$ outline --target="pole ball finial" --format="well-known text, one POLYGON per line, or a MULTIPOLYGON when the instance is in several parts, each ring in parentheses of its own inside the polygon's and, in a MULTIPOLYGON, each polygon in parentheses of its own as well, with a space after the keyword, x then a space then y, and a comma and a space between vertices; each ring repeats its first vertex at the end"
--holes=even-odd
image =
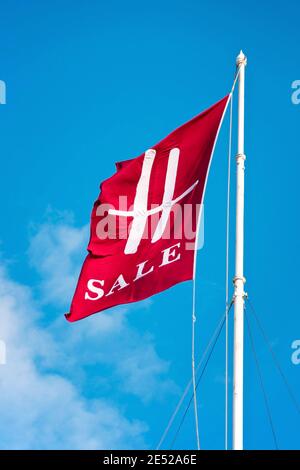
POLYGON ((244 64, 245 66, 247 63, 247 59, 242 50, 241 50, 239 54, 236 59, 236 62, 237 66, 244 64))

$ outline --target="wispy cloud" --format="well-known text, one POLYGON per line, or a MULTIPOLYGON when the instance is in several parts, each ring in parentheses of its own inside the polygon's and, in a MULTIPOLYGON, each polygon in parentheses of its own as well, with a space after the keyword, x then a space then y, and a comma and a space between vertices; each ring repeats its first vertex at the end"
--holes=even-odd
POLYGON ((57 306, 66 306, 76 283, 81 263, 85 255, 89 229, 87 225, 80 228, 75 227, 69 223, 70 216, 62 216, 57 223, 48 221, 38 227, 31 239, 29 249, 29 257, 31 265, 37 270, 41 277, 41 281, 39 286, 41 291, 41 297, 44 303, 52 303, 57 306))
POLYGON ((39 367, 39 358, 55 356, 58 345, 52 335, 37 326, 40 314, 28 288, 10 280, 3 266, 0 271, 0 303, 1 307, 0 326, 1 335, 7 346, 7 364, 0 367, 1 386, 0 413, 0 425, 1 448, 103 448, 126 447, 134 444, 139 446, 143 445, 143 434, 146 426, 140 422, 126 419, 116 405, 105 399, 89 400, 80 395, 71 380, 57 373, 50 373, 39 367))
MULTIPOLYGON (((71 325, 64 318, 63 313, 70 300, 85 251, 88 234, 88 227, 76 228, 69 219, 62 217, 54 222, 49 220, 36 228, 30 242, 29 253, 30 263, 38 272, 40 280, 37 286, 29 287, 18 283, 11 279, 3 265, 0 270, 0 325, 1 337, 7 344, 7 365, 0 366, 1 388, 0 415, 0 448, 136 448, 146 446, 145 439, 147 425, 139 420, 126 418, 126 410, 120 405, 126 402, 126 396, 131 395, 144 402, 163 398, 166 394, 178 392, 176 386, 168 377, 169 364, 157 354, 154 340, 149 333, 137 331, 130 323, 130 309, 119 307, 71 325), (117 396, 110 393, 114 386, 118 390, 117 396), (90 390, 92 383, 97 393, 90 390), (51 321, 45 319, 51 312, 51 321)), ((147 303, 141 303, 133 309, 147 307, 147 303)))

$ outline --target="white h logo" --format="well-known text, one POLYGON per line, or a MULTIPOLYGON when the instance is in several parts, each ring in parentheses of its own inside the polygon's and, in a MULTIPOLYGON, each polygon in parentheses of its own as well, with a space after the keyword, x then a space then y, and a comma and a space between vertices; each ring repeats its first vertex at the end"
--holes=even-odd
POLYGON ((163 200, 161 205, 153 209, 147 210, 149 185, 152 166, 157 152, 153 149, 146 150, 141 175, 137 187, 134 202, 134 206, 132 211, 123 211, 110 209, 109 214, 118 216, 133 217, 131 228, 124 252, 126 254, 131 254, 136 253, 144 232, 148 217, 158 212, 162 213, 151 241, 154 243, 162 237, 168 221, 172 206, 178 202, 195 188, 198 182, 198 180, 178 197, 173 200, 180 150, 174 147, 170 152, 168 162, 164 191, 163 200))

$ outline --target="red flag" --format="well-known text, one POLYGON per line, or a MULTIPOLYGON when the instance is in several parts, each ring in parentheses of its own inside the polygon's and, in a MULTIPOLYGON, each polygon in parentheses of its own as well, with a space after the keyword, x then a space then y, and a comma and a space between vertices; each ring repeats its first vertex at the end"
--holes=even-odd
POLYGON ((70 312, 65 317, 70 321, 75 321, 113 306, 138 301, 164 290, 176 284, 193 278, 196 233, 199 216, 199 209, 203 199, 210 162, 220 126, 229 98, 228 95, 213 106, 179 128, 137 158, 118 163, 116 173, 101 184, 101 192, 93 207, 91 222, 91 233, 88 248, 89 253, 84 262, 72 302, 70 312))

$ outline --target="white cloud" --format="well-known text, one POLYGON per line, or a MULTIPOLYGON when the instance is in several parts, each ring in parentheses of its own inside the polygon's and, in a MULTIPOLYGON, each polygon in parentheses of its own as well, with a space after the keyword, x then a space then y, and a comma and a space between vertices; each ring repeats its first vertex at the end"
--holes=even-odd
POLYGON ((0 271, 0 302, 1 310, 0 323, 1 339, 6 342, 7 356, 6 365, 0 366, 0 417, 0 448, 36 449, 57 448, 122 448, 144 445, 143 436, 146 428, 141 422, 126 419, 116 405, 104 399, 89 400, 81 396, 70 380, 57 374, 47 372, 39 367, 39 358, 54 355, 58 346, 51 334, 36 325, 40 315, 31 296, 29 289, 10 280, 3 266, 0 271))
POLYGON ((164 397, 166 393, 175 392, 176 388, 173 382, 165 378, 167 376, 169 369, 169 364, 159 358, 150 338, 144 342, 143 348, 139 345, 132 349, 130 349, 130 353, 125 355, 122 361, 118 362, 117 370, 124 381, 124 389, 137 395, 145 402, 152 400, 155 397, 159 399, 164 397))
MULTIPOLYGON (((59 339, 64 346, 64 350, 68 357, 67 364, 72 373, 77 360, 73 350, 79 350, 82 364, 89 365, 93 363, 109 365, 121 381, 120 385, 124 390, 137 396, 146 402, 154 398, 158 399, 163 398, 166 392, 176 391, 175 384, 167 378, 169 364, 160 358, 156 352, 153 339, 146 333, 141 334, 131 327, 127 317, 129 310, 143 309, 148 306, 149 301, 144 301, 130 307, 122 306, 86 319, 66 328, 64 318, 61 314, 51 327, 52 335, 59 339), (157 389, 161 390, 158 395, 157 389)), ((43 301, 60 305, 67 309, 75 287, 87 241, 87 227, 77 228, 64 218, 60 218, 58 223, 48 222, 40 226, 32 238, 30 244, 29 254, 32 265, 36 268, 40 275, 43 301)))
POLYGON ((57 224, 48 222, 40 226, 31 240, 29 250, 29 256, 31 264, 41 276, 41 281, 40 286, 43 302, 57 305, 66 306, 69 301, 72 292, 75 286, 81 264, 86 253, 86 247, 88 240, 88 234, 89 230, 88 226, 77 228, 63 221, 61 221, 57 224))
POLYGON ((115 403, 126 403, 126 395, 132 395, 145 402, 155 399, 163 399, 167 394, 178 392, 175 384, 168 378, 169 364, 157 355, 153 338, 146 332, 139 333, 130 323, 130 310, 147 308, 147 301, 128 308, 123 306, 88 318, 75 324, 69 324, 62 315, 71 298, 85 250, 88 234, 87 227, 77 228, 68 220, 62 218, 54 223, 48 221, 37 228, 30 242, 29 254, 31 265, 38 271, 40 281, 34 290, 11 280, 4 267, 0 267, 0 338, 6 342, 7 364, 0 367, 0 448, 137 448, 145 446, 146 425, 139 420, 126 418, 126 411, 115 403), (113 390, 117 389, 117 395, 107 400, 113 390), (94 386, 98 400, 92 399, 94 386), (49 322, 49 308, 52 313, 49 322))
MULTIPOLYGON (((159 401, 165 399, 167 394, 178 392, 177 387, 172 380, 168 378, 169 363, 157 355, 153 338, 148 333, 141 333, 131 326, 128 320, 128 311, 124 308, 119 308, 90 317, 75 324, 65 326, 64 318, 58 318, 54 324, 50 326, 51 332, 64 347, 64 373, 72 378, 80 372, 80 382, 84 383, 84 370, 78 370, 78 360, 83 368, 92 366, 105 367, 109 370, 109 380, 112 380, 112 386, 116 383, 119 390, 128 394, 134 395, 144 402, 148 402, 152 400, 159 401)), ((63 360, 59 355, 54 358, 53 367, 63 360)), ((102 378, 100 373, 95 379, 101 382, 102 378)), ((90 377, 86 377, 87 382, 90 377)))

